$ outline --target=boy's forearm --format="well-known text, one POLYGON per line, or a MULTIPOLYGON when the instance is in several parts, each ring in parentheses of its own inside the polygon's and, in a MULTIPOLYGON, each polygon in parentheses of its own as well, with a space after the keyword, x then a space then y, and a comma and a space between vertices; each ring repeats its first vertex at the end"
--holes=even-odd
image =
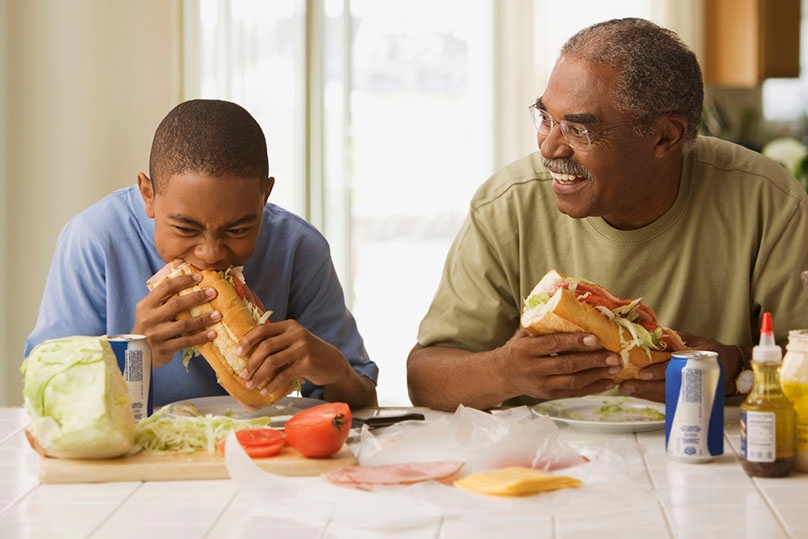
POLYGON ((368 378, 356 372, 347 360, 343 359, 347 367, 346 374, 337 381, 324 387, 324 400, 331 402, 345 402, 352 408, 358 408, 378 405, 376 389, 376 385, 368 378))

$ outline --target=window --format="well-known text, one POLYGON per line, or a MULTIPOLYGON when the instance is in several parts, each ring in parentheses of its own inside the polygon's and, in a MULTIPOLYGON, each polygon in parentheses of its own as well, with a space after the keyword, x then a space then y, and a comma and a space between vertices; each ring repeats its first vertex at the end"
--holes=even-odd
POLYGON ((380 365, 379 396, 382 405, 407 404, 405 361, 438 282, 445 256, 476 188, 493 171, 492 0, 414 1, 369 0, 309 2, 287 0, 271 2, 190 2, 186 4, 186 97, 223 97, 240 103, 253 113, 267 134, 271 169, 277 183, 270 200, 306 217, 327 236, 348 300, 370 355, 380 365))

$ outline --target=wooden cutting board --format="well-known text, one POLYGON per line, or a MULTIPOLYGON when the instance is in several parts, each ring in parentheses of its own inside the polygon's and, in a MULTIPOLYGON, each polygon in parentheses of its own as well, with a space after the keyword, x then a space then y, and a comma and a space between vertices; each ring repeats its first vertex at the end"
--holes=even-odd
MULTIPOLYGON (((39 477, 40 483, 81 483, 104 482, 193 480, 208 479, 229 479, 223 455, 219 454, 210 455, 206 451, 190 454, 168 454, 140 453, 135 455, 112 459, 68 459, 44 458, 40 460, 39 477)), ((279 455, 268 458, 254 460, 262 469, 278 475, 289 476, 316 476, 340 467, 357 465, 357 460, 347 445, 343 445, 342 450, 328 458, 315 459, 306 458, 290 446, 284 447, 279 455)))

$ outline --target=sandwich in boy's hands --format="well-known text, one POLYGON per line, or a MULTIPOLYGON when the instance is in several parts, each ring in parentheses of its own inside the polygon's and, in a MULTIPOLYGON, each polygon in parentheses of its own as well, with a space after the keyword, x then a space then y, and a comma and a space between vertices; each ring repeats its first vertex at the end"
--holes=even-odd
POLYGON ((202 279, 193 286, 179 292, 178 296, 185 296, 210 287, 217 293, 206 302, 192 307, 177 315, 180 320, 219 312, 219 319, 209 326, 207 336, 212 339, 196 346, 198 350, 215 371, 219 382, 232 396, 246 407, 258 407, 267 405, 283 397, 299 386, 297 380, 284 377, 279 389, 272 391, 262 391, 279 372, 274 372, 257 383, 242 376, 247 370, 247 359, 239 342, 251 331, 268 320, 272 312, 266 311, 259 297, 248 287, 240 267, 231 267, 224 271, 201 270, 177 258, 168 264, 146 282, 150 291, 166 280, 183 275, 200 275, 202 279))

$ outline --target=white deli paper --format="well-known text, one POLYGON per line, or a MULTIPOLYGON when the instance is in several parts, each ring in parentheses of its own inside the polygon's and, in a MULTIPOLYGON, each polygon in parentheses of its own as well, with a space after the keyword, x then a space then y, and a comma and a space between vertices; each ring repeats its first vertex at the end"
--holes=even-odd
POLYGON ((256 465, 239 444, 232 431, 225 441, 225 459, 227 470, 242 494, 261 506, 263 512, 268 512, 279 517, 321 527, 331 523, 349 524, 353 527, 392 531, 429 525, 437 525, 443 516, 448 516, 449 512, 400 492, 400 488, 394 488, 387 492, 369 492, 333 485, 322 477, 283 477, 265 471, 256 465))
POLYGON ((332 484, 322 477, 281 477, 262 470, 247 456, 232 433, 226 438, 226 468, 242 495, 253 500, 264 513, 318 527, 343 526, 393 532, 409 529, 442 525, 459 518, 469 522, 503 519, 529 519, 548 514, 578 514, 583 506, 594 512, 657 504, 652 490, 642 483, 642 458, 633 437, 616 439, 588 448, 586 457, 559 437, 558 427, 547 417, 535 415, 525 406, 491 414, 460 406, 454 414, 428 422, 408 421, 371 433, 365 425, 362 430, 358 458, 361 465, 374 465, 449 460, 466 462, 460 476, 507 466, 528 466, 581 479, 582 487, 517 498, 500 498, 469 493, 451 486, 432 481, 406 486, 382 486, 370 492, 332 484))
POLYGON ((550 418, 534 414, 525 406, 499 411, 491 414, 460 405, 453 416, 440 418, 427 423, 415 422, 404 422, 384 430, 378 437, 363 427, 358 457, 361 465, 397 464, 411 462, 448 461, 461 461, 466 463, 462 471, 463 475, 511 466, 523 466, 548 471, 581 464, 587 461, 559 437, 559 430, 550 418))

